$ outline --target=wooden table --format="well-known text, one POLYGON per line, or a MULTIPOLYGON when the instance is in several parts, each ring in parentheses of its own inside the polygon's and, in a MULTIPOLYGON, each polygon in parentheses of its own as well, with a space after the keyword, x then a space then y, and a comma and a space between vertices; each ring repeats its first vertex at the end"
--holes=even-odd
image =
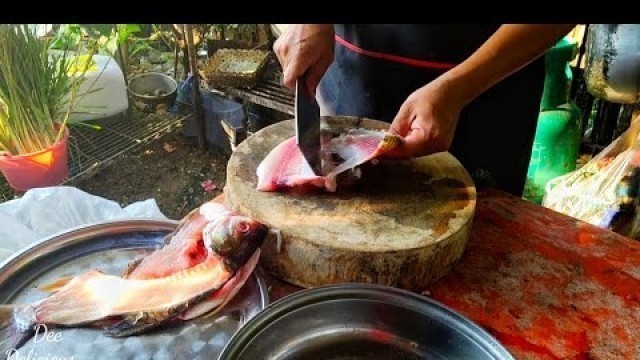
MULTIPOLYGON (((479 194, 476 215, 468 248, 460 262, 449 274, 422 293, 462 313, 485 328, 507 347, 517 359, 640 359, 640 243, 633 240, 576 220, 496 190, 485 190, 479 194)), ((271 301, 301 289, 268 276, 271 301)))

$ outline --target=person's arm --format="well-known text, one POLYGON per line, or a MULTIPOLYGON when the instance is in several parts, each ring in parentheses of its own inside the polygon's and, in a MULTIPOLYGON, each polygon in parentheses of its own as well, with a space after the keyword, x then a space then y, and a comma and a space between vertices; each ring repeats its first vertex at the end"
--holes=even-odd
POLYGON ((400 108, 389 130, 405 138, 401 147, 389 155, 395 157, 415 157, 448 150, 452 141, 460 111, 477 97, 496 84, 542 55, 573 28, 576 24, 546 25, 516 25, 508 24, 502 26, 480 47, 466 60, 410 95, 400 108))
POLYGON ((572 29, 576 24, 544 25, 537 25, 505 24, 500 27, 482 46, 463 62, 443 75, 443 80, 458 88, 457 94, 461 103, 466 104, 497 83, 542 55, 572 29))

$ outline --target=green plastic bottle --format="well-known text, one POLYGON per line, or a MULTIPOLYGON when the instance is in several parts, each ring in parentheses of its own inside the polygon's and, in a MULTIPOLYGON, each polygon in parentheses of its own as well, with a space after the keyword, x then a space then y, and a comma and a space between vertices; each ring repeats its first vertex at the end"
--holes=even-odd
POLYGON ((577 44, 565 37, 545 53, 546 72, 544 89, 542 95, 540 111, 523 198, 533 202, 541 203, 545 193, 546 184, 553 178, 575 170, 579 152, 581 133, 580 123, 581 115, 580 109, 569 99, 572 75, 569 63, 576 55, 577 44))

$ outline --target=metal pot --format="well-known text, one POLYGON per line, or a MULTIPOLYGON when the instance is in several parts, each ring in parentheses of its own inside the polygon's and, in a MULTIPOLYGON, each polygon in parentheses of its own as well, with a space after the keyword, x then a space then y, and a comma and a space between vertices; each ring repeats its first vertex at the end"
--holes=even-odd
POLYGON ((640 98, 640 24, 593 24, 589 26, 586 47, 586 61, 584 74, 588 91, 595 97, 609 102, 621 104, 636 104, 640 98))
POLYGON ((243 326, 229 341, 218 360, 300 360, 365 359, 369 360, 450 359, 513 359, 509 352, 488 333, 465 317, 430 299, 407 291, 380 285, 360 284, 340 284, 320 287, 295 293, 273 303, 243 326))
POLYGON ((128 90, 132 97, 135 106, 139 109, 145 111, 155 111, 160 104, 167 109, 172 106, 177 96, 178 84, 173 78, 165 74, 156 72, 148 72, 136 76, 130 79, 128 85, 128 90))

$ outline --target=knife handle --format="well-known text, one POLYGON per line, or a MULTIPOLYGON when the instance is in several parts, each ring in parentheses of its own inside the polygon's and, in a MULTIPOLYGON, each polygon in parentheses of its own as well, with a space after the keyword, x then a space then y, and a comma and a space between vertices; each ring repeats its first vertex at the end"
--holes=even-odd
POLYGON ((301 91, 300 92, 305 94, 307 95, 309 99, 315 100, 314 92, 310 91, 310 90, 307 85, 307 72, 304 72, 297 80, 297 85, 295 86, 299 86, 301 91))

